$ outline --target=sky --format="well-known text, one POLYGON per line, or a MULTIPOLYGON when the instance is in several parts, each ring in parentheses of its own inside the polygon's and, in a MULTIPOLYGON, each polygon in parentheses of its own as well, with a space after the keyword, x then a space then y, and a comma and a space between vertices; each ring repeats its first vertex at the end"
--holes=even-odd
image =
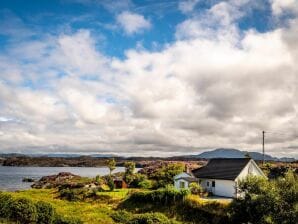
POLYGON ((298 157, 298 0, 292 0, 179 0, 120 0, 111 2, 107 0, 1 0, 0 5, 0 153, 80 153, 85 154, 98 153, 131 156, 169 156, 185 154, 196 154, 216 148, 235 148, 243 150, 261 152, 262 130, 266 131, 266 153, 280 157, 298 157))

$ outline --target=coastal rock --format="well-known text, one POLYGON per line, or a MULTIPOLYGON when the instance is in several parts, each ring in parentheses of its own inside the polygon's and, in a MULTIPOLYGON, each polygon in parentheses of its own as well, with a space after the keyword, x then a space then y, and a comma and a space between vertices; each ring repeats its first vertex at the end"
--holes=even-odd
POLYGON ((30 178, 26 177, 22 179, 22 182, 34 182, 36 181, 32 178, 30 178))
POLYGON ((30 187, 39 189, 44 188, 54 188, 64 185, 62 186, 67 185, 70 187, 78 187, 85 186, 78 182, 81 178, 80 176, 73 174, 69 172, 61 172, 56 175, 45 176, 40 179, 40 180, 36 182, 30 187))

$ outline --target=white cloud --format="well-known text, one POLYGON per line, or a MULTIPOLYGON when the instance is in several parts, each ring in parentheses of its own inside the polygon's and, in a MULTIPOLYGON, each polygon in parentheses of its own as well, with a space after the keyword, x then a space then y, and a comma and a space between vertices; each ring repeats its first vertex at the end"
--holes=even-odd
POLYGON ((124 11, 118 15, 116 19, 117 21, 128 35, 130 35, 141 32, 142 31, 150 28, 151 26, 151 25, 150 21, 144 18, 144 16, 139 14, 127 11, 124 11))
POLYGON ((261 130, 284 132, 284 136, 267 135, 266 149, 273 155, 298 157, 296 148, 298 131, 296 123, 298 112, 298 76, 297 19, 292 19, 287 28, 280 28, 261 33, 255 30, 239 31, 235 25, 236 21, 243 16, 243 12, 236 3, 221 3, 213 5, 203 16, 193 15, 178 25, 176 34, 178 39, 153 53, 142 48, 128 50, 124 59, 107 57, 96 48, 96 42, 88 30, 80 30, 74 33, 54 35, 38 41, 25 41, 12 46, 5 54, 0 55, 1 78, 0 87, 0 138, 2 151, 34 151, 39 150, 45 152, 65 151, 72 152, 100 152, 141 155, 166 155, 196 153, 201 149, 208 149, 218 147, 231 147, 249 150, 259 150, 261 130), (33 86, 20 85, 24 80, 31 81, 33 86), (9 78, 8 74, 14 74, 13 78, 9 78), (24 52, 19 50, 21 45, 24 52))
POLYGON ((178 5, 179 10, 182 10, 180 11, 186 14, 189 13, 193 11, 196 5, 199 1, 200 0, 186 0, 184 1, 180 1, 178 5))
POLYGON ((298 4, 297 0, 271 0, 272 7, 272 11, 274 13, 272 14, 279 15, 286 11, 298 10, 298 4))

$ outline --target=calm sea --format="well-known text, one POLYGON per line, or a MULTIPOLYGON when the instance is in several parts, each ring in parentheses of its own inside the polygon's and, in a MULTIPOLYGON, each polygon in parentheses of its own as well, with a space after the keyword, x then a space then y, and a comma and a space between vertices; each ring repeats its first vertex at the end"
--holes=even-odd
MULTIPOLYGON (((70 172, 74 174, 79 175, 83 177, 94 177, 97 175, 105 175, 109 173, 109 169, 106 167, 14 167, 0 166, 0 190, 12 191, 17 190, 29 189, 32 183, 28 183, 22 182, 22 178, 28 177, 37 180, 43 176, 57 174, 60 172, 70 172)), ((120 172, 124 171, 124 167, 118 167, 112 172, 120 172)))

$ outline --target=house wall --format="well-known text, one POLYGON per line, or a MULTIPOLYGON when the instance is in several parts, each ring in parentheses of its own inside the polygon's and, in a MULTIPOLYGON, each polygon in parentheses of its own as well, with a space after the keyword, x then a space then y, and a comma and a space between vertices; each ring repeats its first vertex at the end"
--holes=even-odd
POLYGON ((262 176, 266 177, 265 176, 263 173, 254 161, 251 160, 244 168, 241 172, 236 179, 237 182, 246 178, 247 178, 248 175, 262 176))
POLYGON ((189 183, 186 181, 182 179, 178 179, 180 180, 175 180, 174 183, 174 185, 176 189, 180 189, 180 182, 184 182, 185 186, 185 190, 186 189, 189 187, 189 183))
POLYGON ((228 197, 234 197, 236 196, 235 181, 229 180, 210 179, 200 179, 201 181, 201 186, 209 192, 211 192, 215 195, 217 196, 228 197), (215 181, 215 187, 212 187, 212 181, 215 181), (207 186, 207 182, 209 182, 209 187, 207 186))

